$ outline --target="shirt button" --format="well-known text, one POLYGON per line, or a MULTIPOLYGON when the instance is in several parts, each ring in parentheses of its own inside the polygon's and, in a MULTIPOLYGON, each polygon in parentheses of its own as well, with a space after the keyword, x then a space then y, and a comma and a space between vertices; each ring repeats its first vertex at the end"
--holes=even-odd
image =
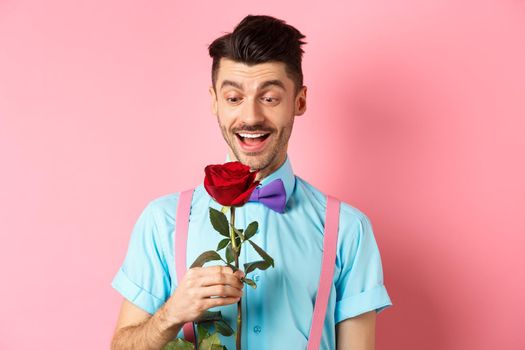
POLYGON ((254 333, 256 334, 260 334, 262 330, 261 326, 257 325, 253 328, 254 333))
POLYGON ((257 282, 260 280, 260 276, 258 275, 254 275, 253 278, 254 281, 257 282))

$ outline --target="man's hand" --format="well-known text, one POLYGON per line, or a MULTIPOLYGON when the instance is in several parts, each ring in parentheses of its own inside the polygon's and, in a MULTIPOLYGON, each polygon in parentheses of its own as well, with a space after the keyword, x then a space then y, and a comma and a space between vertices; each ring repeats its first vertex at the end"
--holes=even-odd
POLYGON ((243 272, 239 270, 234 273, 230 267, 222 266, 212 266, 210 267, 205 267, 189 269, 173 294, 167 301, 163 309, 166 312, 165 317, 176 325, 181 325, 187 322, 195 321, 207 310, 214 307, 237 303, 243 294, 242 290, 244 285, 240 280, 244 276, 243 272))
POLYGON ((145 350, 160 349, 170 340, 177 335, 184 323, 196 320, 207 310, 212 307, 237 303, 242 294, 243 284, 240 280, 245 274, 239 270, 234 273, 230 267, 214 266, 213 267, 191 268, 186 274, 173 294, 159 310, 152 316, 128 301, 124 300, 112 343, 111 349, 116 350, 132 349, 137 350, 145 350))

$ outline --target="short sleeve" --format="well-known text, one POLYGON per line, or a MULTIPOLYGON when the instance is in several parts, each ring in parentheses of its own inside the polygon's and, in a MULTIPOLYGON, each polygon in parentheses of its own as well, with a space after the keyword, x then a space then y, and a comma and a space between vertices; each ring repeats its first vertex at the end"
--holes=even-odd
POLYGON ((383 282, 383 270, 379 251, 369 219, 362 213, 356 209, 346 205, 342 205, 339 233, 337 259, 336 264, 340 271, 335 283, 336 291, 335 323, 339 322, 366 312, 374 310, 379 313, 392 304, 383 282))
POLYGON ((162 244, 155 214, 155 208, 153 203, 149 203, 139 217, 133 229, 129 243, 127 253, 124 261, 114 278, 111 284, 121 295, 137 306, 149 313, 154 314, 162 305, 168 299, 170 291, 170 278, 162 249, 162 244))

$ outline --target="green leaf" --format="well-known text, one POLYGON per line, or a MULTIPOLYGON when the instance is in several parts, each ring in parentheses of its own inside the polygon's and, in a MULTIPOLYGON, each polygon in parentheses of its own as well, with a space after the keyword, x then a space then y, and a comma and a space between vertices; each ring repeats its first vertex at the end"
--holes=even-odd
POLYGON ((245 278, 241 281, 247 284, 251 287, 255 289, 256 289, 257 285, 256 285, 255 281, 252 281, 254 280, 247 278, 245 278))
POLYGON ((199 350, 212 350, 212 346, 215 345, 222 345, 220 341, 220 339, 218 333, 213 333, 212 335, 202 340, 200 344, 199 350))
POLYGON ((219 321, 214 322, 215 328, 217 332, 224 336, 230 336, 234 334, 234 331, 227 322, 223 320, 219 320, 219 321))
POLYGON ((213 329, 214 325, 214 321, 202 321, 198 323, 197 324, 197 328, 198 334, 197 341, 198 339, 197 349, 201 349, 202 342, 206 339, 213 335, 215 332, 212 333, 211 330, 213 329))
POLYGON ((241 247, 242 247, 241 243, 242 243, 240 238, 239 236, 235 236, 235 240, 238 251, 238 255, 240 256, 241 247))
POLYGON ((234 226, 230 224, 230 226, 234 231, 237 236, 243 241, 245 240, 245 238, 243 234, 243 229, 238 229, 234 227, 234 226))
POLYGON ((212 344, 211 349, 212 350, 228 350, 225 346, 216 344, 212 344))
POLYGON ((184 340, 180 338, 178 338, 174 340, 167 343, 162 349, 163 350, 195 350, 195 348, 193 344, 184 340))
POLYGON ((210 207, 209 209, 210 219, 211 223, 215 230, 219 232, 222 236, 229 237, 229 224, 227 219, 224 213, 220 211, 210 207))
POLYGON ((230 239, 228 238, 224 238, 226 239, 222 239, 219 243, 216 250, 219 251, 224 248, 230 243, 230 239))
POLYGON ((193 264, 189 267, 191 268, 196 267, 201 267, 206 263, 210 261, 218 260, 222 260, 221 256, 216 252, 214 251, 206 251, 197 257, 193 264))
POLYGON ((261 257, 273 267, 274 267, 274 261, 272 257, 268 255, 265 251, 256 244, 250 240, 248 241, 261 257))
POLYGON ((222 315, 221 311, 208 311, 210 310, 203 312, 199 318, 195 321, 197 323, 201 323, 211 321, 215 321, 220 320, 222 319, 222 315))
POLYGON ((244 232, 245 240, 247 240, 254 236, 258 229, 258 223, 259 222, 255 221, 251 223, 250 223, 244 232))
POLYGON ((261 260, 259 261, 258 261, 247 263, 244 264, 244 272, 246 275, 256 269, 265 270, 270 267, 270 265, 267 261, 261 260))
POLYGON ((201 340, 209 336, 210 334, 208 330, 204 325, 205 324, 197 324, 197 338, 199 341, 199 345, 201 341, 201 340))
POLYGON ((228 264, 229 264, 235 260, 235 256, 231 245, 228 245, 226 248, 226 260, 228 264))

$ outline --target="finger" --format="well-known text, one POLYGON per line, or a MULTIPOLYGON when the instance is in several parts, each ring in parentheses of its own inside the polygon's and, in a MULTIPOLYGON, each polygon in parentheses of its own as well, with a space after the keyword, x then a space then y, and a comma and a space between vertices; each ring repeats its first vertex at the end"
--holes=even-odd
POLYGON ((218 273, 216 274, 208 275, 201 277, 200 284, 201 286, 205 287, 217 285, 228 285, 235 288, 239 289, 243 289, 244 285, 241 283, 240 278, 234 275, 218 273))
POLYGON ((215 274, 219 273, 233 275, 233 269, 228 266, 210 266, 206 267, 203 267, 200 271, 201 273, 206 274, 215 274))
POLYGON ((220 297, 234 297, 232 298, 242 297, 243 293, 242 290, 232 287, 228 285, 215 285, 207 287, 200 288, 198 293, 201 298, 220 297))
POLYGON ((204 300, 203 304, 206 309, 211 309, 209 308, 215 307, 234 304, 238 302, 241 298, 225 297, 218 297, 216 298, 212 298, 204 299, 204 300))
POLYGON ((201 267, 194 267, 189 269, 188 269, 184 276, 184 279, 191 279, 198 278, 202 273, 203 268, 201 267))

